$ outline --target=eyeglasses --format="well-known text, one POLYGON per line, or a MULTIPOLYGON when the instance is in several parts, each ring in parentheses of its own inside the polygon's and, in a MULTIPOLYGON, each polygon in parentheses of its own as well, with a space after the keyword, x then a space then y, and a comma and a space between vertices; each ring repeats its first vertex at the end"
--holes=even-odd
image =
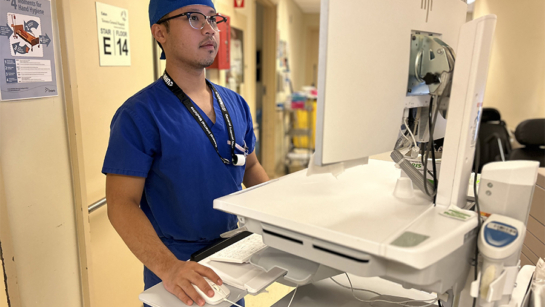
POLYGON ((219 23, 226 22, 227 18, 219 14, 214 15, 210 16, 207 16, 202 13, 198 12, 187 12, 180 14, 166 18, 157 22, 158 25, 172 19, 177 18, 182 16, 186 16, 190 23, 191 27, 197 30, 200 30, 204 28, 206 21, 211 26, 214 31, 220 31, 217 26, 219 23))

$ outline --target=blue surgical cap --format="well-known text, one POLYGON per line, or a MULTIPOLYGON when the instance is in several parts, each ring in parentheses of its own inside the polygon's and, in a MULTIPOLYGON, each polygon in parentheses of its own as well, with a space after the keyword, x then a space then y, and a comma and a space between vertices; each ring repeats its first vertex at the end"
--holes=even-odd
POLYGON ((150 27, 154 24, 158 22, 162 17, 173 11, 186 6, 191 5, 205 5, 211 7, 215 9, 214 5, 212 0, 150 0, 149 7, 149 13, 150 27))

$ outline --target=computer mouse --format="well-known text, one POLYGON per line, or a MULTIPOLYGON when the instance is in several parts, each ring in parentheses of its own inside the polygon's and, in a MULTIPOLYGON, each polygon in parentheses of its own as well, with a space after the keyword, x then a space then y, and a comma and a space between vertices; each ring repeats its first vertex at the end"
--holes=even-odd
POLYGON ((229 288, 224 285, 226 284, 222 284, 221 286, 214 283, 210 280, 208 278, 204 277, 206 281, 210 286, 214 292, 215 293, 213 297, 209 297, 209 296, 202 292, 200 288, 193 284, 193 286, 201 297, 205 300, 206 303, 212 305, 216 305, 224 301, 224 299, 228 298, 230 292, 229 288))

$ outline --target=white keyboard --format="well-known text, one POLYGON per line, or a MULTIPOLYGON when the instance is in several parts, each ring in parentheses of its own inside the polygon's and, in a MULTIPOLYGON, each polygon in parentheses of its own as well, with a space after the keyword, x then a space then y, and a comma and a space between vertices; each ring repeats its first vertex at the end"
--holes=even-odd
POLYGON ((252 255, 258 252, 267 247, 262 241, 262 236, 257 234, 253 234, 225 248, 210 256, 209 259, 215 261, 227 262, 236 263, 243 263, 248 262, 252 255))

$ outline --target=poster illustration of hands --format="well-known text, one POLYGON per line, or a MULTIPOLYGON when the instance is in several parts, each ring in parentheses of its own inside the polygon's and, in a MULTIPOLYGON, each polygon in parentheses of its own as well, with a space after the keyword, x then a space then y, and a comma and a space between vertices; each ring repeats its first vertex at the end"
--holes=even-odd
POLYGON ((56 78, 54 46, 52 42, 52 29, 51 4, 50 0, 0 0, 0 62, 3 66, 4 75, 0 74, 0 100, 13 100, 54 96, 58 95, 56 78))

